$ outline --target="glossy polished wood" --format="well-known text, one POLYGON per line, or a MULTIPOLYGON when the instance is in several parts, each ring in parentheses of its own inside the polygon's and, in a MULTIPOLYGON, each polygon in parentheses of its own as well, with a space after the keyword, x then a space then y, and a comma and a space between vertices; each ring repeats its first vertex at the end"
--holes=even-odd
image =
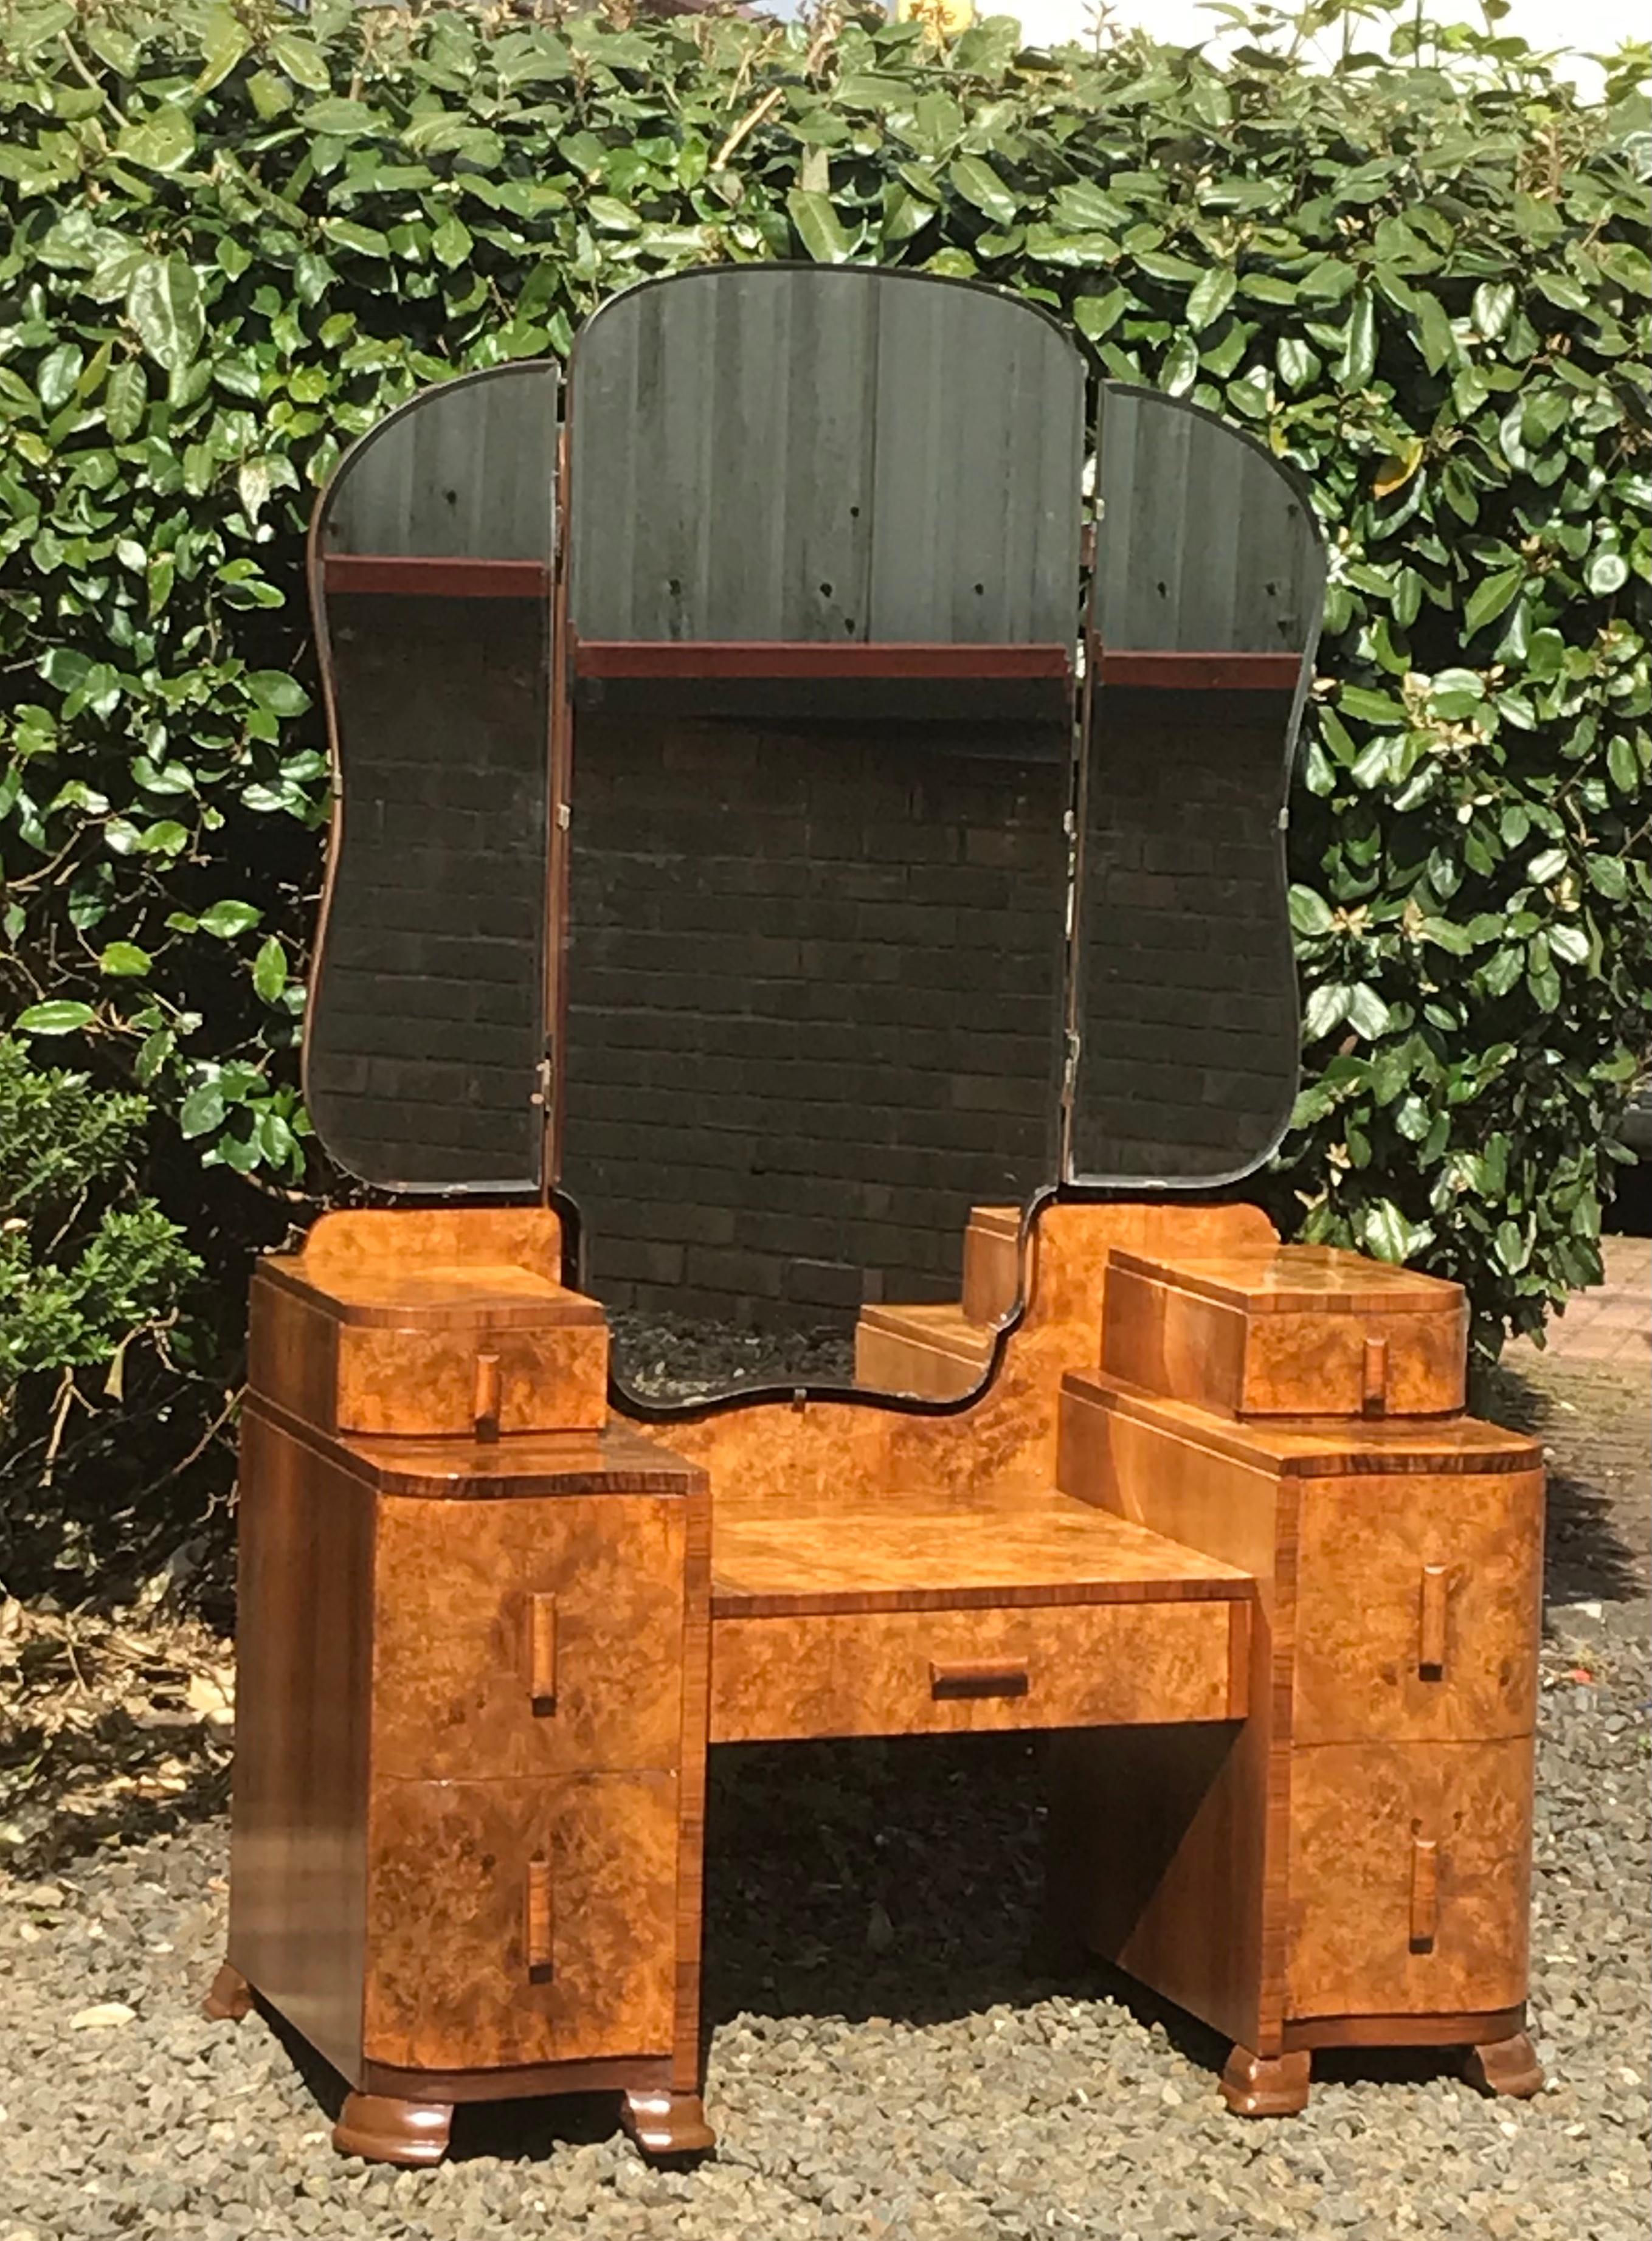
POLYGON ((251 1291, 249 1370, 254 1389, 327 1430, 430 1436, 600 1428, 606 1414, 608 1334, 601 1308, 536 1271, 507 1264, 415 1264, 405 1269, 354 1269, 324 1281, 313 1280, 304 1256, 269 1256, 257 1268, 251 1291))
POLYGON ((251 2010, 252 2001, 251 1989, 239 1971, 225 1962, 218 1968, 212 1983, 202 2003, 202 2013, 210 2020, 241 2023, 251 2010))
MULTIPOLYGON (((950 1413, 806 1399, 686 1414, 658 1427, 338 1436, 257 1391, 247 1407, 247 1641, 266 1727, 248 1699, 246 1800, 274 1793, 292 1827, 258 1843, 239 1796, 231 1963, 340 2065, 371 2112, 344 2127, 358 2152, 398 2156, 441 2135, 440 2111, 461 2099, 612 2087, 641 2145, 661 2155, 703 2150, 699 2017, 706 1750, 712 1741, 1053 1729, 1050 1882, 1053 1920, 1232 2039, 1223 2095, 1242 2114, 1287 2113, 1306 2100, 1312 2048, 1368 2044, 1512 2047, 1522 2024, 1542 1471, 1532 1442, 1455 1415, 1241 1418, 1096 1370, 1103 1326, 1120 1309, 1120 1262, 1280 1264, 1254 1208, 1053 1204, 1033 1228, 1022 1308, 987 1389, 950 1413), (291 1631, 298 1597, 311 1630, 275 1662, 264 1620, 291 1631), (321 1577, 331 1593, 324 1646, 310 1616, 321 1577)), ((454 1234, 436 1226, 406 1263, 404 1303, 438 1319, 485 1293, 500 1304, 497 1346, 558 1286, 550 1231, 498 1241, 444 1294, 454 1234)), ((1022 1288, 1020 1221, 1005 1208, 973 1217, 975 1303, 1022 1288)), ((342 1231, 331 1281, 348 1312, 377 1312, 385 1237, 342 1231)), ((1391 1273, 1336 1269, 1336 1297, 1395 1299, 1391 1273)), ((1385 1318, 1384 1393, 1409 1338, 1385 1318)), ((1526 2077, 1517 2050, 1483 2059, 1502 2078, 1526 2077)))
POLYGON ((1071 1374, 1064 1380, 1058 1483, 1119 1515, 1246 1567, 1258 1580, 1250 1716, 1237 1736, 1103 1732, 1057 1739, 1051 1873, 1057 1923, 1233 2037, 1236 2051, 1224 2092, 1246 2114, 1306 2097, 1306 2068, 1284 2090, 1269 2064, 1317 2045, 1488 2043, 1508 2035, 1523 1995, 1543 1481, 1532 1442, 1460 1417, 1237 1420, 1102 1375, 1071 1374))
POLYGON ((1287 1998, 1291 2017, 1467 2010, 1509 2007, 1524 1997, 1527 1981, 1527 1892, 1531 1840, 1531 1745, 1528 1736, 1496 1742, 1448 1744, 1324 1743, 1293 1754, 1287 1867, 1287 1998))
POLYGON ((891 1305, 863 1307, 857 1320, 854 1339, 854 1381, 862 1389, 937 1400, 958 1399, 976 1389, 991 1363, 994 1333, 969 1321, 960 1305, 891 1305))
POLYGON ((347 2095, 332 2132, 332 2144, 340 2153, 411 2167, 426 2166, 440 2163, 447 2152, 453 2108, 450 2103, 387 2097, 355 2090, 347 2095))
POLYGON ((1265 1247, 1220 1255, 1153 1258, 1121 1251, 1114 1258, 1102 1336, 1102 1368, 1147 1391, 1235 1416, 1405 1416, 1458 1412, 1463 1405, 1468 1310, 1461 1288, 1330 1248, 1265 1247))
POLYGON ((1261 2057, 1243 2047, 1235 2046, 1221 2074, 1221 2089, 1224 2101, 1232 2112, 1244 2117, 1274 2117, 1298 2114, 1307 2106, 1310 2087, 1311 2056, 1306 2051, 1286 2052, 1274 2057, 1261 2057))
POLYGON ((1472 2045, 1465 2064, 1465 2074, 1471 2084, 1488 2094, 1520 2098, 1531 2098, 1542 2090, 1545 2076, 1528 2037, 1523 2029, 1504 2038, 1472 2045))
POLYGON ((1020 1207, 1010 1206, 981 1206, 972 1208, 965 1235, 960 1308, 966 1321, 978 1325, 994 1325, 1012 1313, 1020 1294, 1020 1241, 1022 1223, 1020 1207))
POLYGON ((1245 1658, 1249 1606, 1239 1599, 1185 1602, 1033 1606, 713 1621, 711 1733, 712 1743, 838 1736, 946 1734, 1239 1720, 1246 1709, 1245 1658), (1018 1676, 1018 1687, 936 1687, 936 1674, 979 1675, 1018 1676))

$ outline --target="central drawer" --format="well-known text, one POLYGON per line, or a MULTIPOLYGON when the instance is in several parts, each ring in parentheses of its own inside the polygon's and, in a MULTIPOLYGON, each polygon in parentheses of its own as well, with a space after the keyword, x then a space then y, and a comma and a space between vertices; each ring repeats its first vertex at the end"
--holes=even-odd
POLYGON ((713 1618, 712 1645, 712 1742, 933 1734, 1239 1719, 1246 1711, 1249 1601, 1216 1598, 1181 1602, 1171 1601, 713 1618))

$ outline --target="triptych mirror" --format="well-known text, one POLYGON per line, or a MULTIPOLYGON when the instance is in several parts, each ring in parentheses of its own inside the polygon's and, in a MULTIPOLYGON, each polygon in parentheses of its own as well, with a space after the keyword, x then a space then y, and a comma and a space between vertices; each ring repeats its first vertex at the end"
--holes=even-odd
POLYGON ((1186 403, 1108 383, 1087 422, 1084 364, 1056 322, 987 287, 868 269, 763 267, 706 270, 628 291, 586 322, 568 369, 518 363, 419 395, 349 452, 318 508, 311 560, 339 799, 306 1051, 306 1097, 331 1155, 363 1182, 398 1192, 552 1194, 578 1221, 580 1282, 610 1307, 620 1385, 642 1404, 679 1405, 774 1385, 879 1389, 877 1324, 892 1302, 932 1310, 953 1364, 924 1397, 959 1399, 990 1373, 995 1329, 1016 1310, 1014 1279, 960 1321, 966 1234, 1014 1243, 1025 1212, 1051 1191, 1202 1187, 1251 1172, 1277 1144, 1294 1093, 1298 1027, 1281 838, 1289 764, 1319 625, 1324 552, 1301 484, 1250 438, 1186 403))

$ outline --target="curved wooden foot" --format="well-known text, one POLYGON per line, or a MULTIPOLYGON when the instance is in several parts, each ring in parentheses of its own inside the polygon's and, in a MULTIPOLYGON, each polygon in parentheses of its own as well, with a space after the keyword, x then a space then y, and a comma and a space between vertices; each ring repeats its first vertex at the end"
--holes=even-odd
POLYGON ((220 1965, 210 1989, 201 2004, 203 2014, 211 2020, 240 2023, 250 2011, 252 2002, 251 1988, 240 1972, 226 1961, 220 1965))
POLYGON ((1236 2044, 1233 2049, 1221 2078, 1221 2092, 1229 2110, 1244 2117, 1293 2116, 1306 2108, 1309 2095, 1311 2053, 1305 2050, 1265 2058, 1236 2044))
POLYGON ((340 2152, 369 2160, 409 2165, 427 2165, 440 2163, 448 2150, 452 2104, 418 2102, 351 2091, 344 2101, 332 2134, 332 2145, 340 2152))
POLYGON ((715 2147, 716 2135, 706 2120, 702 2102, 699 2095, 665 2091, 629 2091, 621 2096, 621 2124, 645 2153, 652 2156, 696 2154, 715 2147))
POLYGON ((1522 2030, 1505 2039, 1469 2049, 1463 2071, 1470 2084, 1487 2094, 1522 2098, 1532 2097, 1542 2089, 1545 2077, 1527 2033, 1522 2030))

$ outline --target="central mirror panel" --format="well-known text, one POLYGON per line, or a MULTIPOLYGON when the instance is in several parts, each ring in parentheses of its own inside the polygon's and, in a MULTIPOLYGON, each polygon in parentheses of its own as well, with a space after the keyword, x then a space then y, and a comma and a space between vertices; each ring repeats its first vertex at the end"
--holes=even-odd
POLYGON ((1063 985, 1082 431, 1082 369, 1069 344, 1043 316, 992 291, 882 271, 757 270, 713 271, 635 290, 594 316, 576 346, 570 405, 569 639, 573 696, 558 1057, 560 1187, 579 1210, 585 1285, 610 1308, 619 1381, 645 1401, 689 1403, 757 1386, 836 1386, 953 1400, 980 1386, 1019 1293, 1021 1214, 1059 1175, 1063 985))

